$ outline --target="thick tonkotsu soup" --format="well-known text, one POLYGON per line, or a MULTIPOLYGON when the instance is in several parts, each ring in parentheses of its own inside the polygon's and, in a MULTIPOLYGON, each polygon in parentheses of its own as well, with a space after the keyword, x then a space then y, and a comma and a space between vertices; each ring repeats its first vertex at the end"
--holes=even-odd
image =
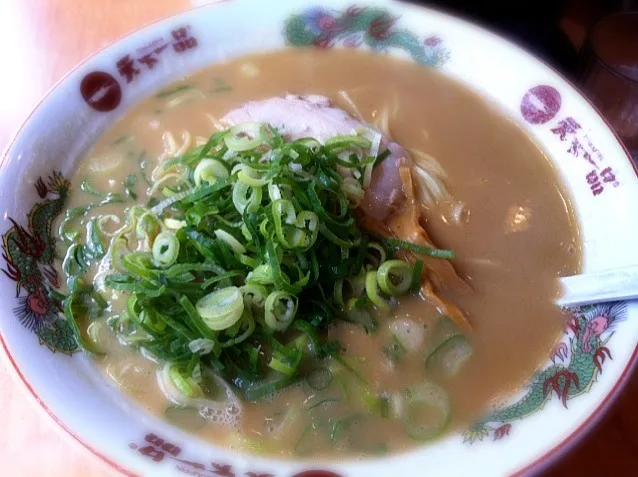
POLYGON ((59 225, 68 289, 63 303, 66 317, 76 323, 78 341, 113 383, 147 410, 192 433, 230 448, 291 457, 341 456, 364 457, 406 450, 452 431, 465 429, 523 386, 548 357, 566 321, 555 301, 560 276, 579 272, 580 253, 576 223, 562 184, 541 151, 516 125, 463 86, 436 71, 385 56, 343 50, 325 52, 299 49, 245 57, 209 68, 153 94, 131 110, 102 137, 75 172, 67 215, 59 225))

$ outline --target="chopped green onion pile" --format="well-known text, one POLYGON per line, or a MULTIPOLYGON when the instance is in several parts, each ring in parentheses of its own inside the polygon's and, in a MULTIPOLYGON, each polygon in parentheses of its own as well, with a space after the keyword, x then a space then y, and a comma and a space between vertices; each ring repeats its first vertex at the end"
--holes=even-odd
POLYGON ((336 320, 351 321, 373 332, 379 313, 391 309, 399 295, 417 291, 423 263, 417 260, 416 267, 392 257, 398 248, 450 259, 452 252, 426 249, 400 241, 371 237, 357 227, 352 213, 364 196, 364 181, 369 180, 374 164, 386 156, 370 157, 371 141, 362 135, 334 137, 323 146, 313 138, 286 141, 273 128, 249 122, 212 135, 206 143, 164 163, 164 175, 151 184, 152 197, 146 205, 130 205, 124 217, 105 216, 91 220, 85 240, 73 226, 75 218, 109 203, 136 199, 142 182, 127 178, 121 194, 104 195, 85 183, 82 189, 101 201, 68 213, 60 234, 70 244, 63 267, 72 285, 63 305, 65 316, 74 326, 79 342, 87 351, 96 352, 80 331, 78 321, 102 315, 108 308, 97 289, 80 281, 91 266, 101 261, 110 265, 111 271, 103 280, 104 291, 122 293, 127 299, 126 311, 108 320, 122 341, 138 347, 166 364, 172 383, 186 395, 200 394, 196 375, 201 363, 211 368, 250 399, 258 399, 305 377, 319 389, 332 379, 325 368, 302 366, 308 357, 319 359, 339 354, 340 344, 325 340, 325 329, 336 320), (115 223, 120 229, 107 231, 115 223))

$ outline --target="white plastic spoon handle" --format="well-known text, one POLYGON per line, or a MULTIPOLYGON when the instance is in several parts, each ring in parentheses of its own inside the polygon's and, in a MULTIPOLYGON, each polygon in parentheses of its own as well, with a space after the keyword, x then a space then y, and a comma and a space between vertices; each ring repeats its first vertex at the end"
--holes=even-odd
POLYGON ((624 268, 584 274, 561 278, 563 289, 563 294, 557 301, 557 305, 566 306, 585 305, 589 304, 638 298, 638 265, 624 268))

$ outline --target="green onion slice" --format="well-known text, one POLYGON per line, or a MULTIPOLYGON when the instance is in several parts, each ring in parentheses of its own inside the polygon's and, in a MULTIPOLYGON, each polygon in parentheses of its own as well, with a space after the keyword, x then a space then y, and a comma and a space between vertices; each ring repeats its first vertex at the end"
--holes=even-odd
POLYGON ((251 285, 250 283, 245 285, 240 289, 243 295, 244 303, 246 308, 253 309, 259 309, 263 310, 268 293, 267 288, 261 285, 256 284, 252 283, 251 285))
POLYGON ((263 177, 260 177, 259 173, 253 169, 243 166, 239 171, 237 175, 238 180, 243 183, 251 187, 261 187, 267 184, 268 180, 263 177))
POLYGON ((446 340, 430 353, 426 360, 426 366, 428 370, 441 373, 449 377, 458 374, 463 365, 472 355, 473 351, 468 339, 462 335, 455 335, 446 340))
POLYGON ((379 286, 383 292, 391 296, 395 296, 405 294, 410 290, 412 279, 412 269, 408 263, 402 260, 390 260, 382 263, 379 267, 377 273, 377 281, 379 286))
POLYGON ((257 211, 261 204, 263 192, 261 187, 251 187, 242 182, 236 182, 233 187, 232 194, 232 199, 236 209, 240 214, 244 214, 244 210, 249 213, 257 211))
POLYGON ((164 267, 168 267, 175 263, 179 254, 180 243, 175 234, 168 232, 162 232, 155 238, 152 249, 153 259, 159 264, 164 267))
POLYGON ((143 211, 137 220, 136 229, 137 238, 149 240, 151 242, 159 234, 162 229, 162 223, 152 211, 143 211))
POLYGON ((217 238, 223 241, 236 253, 242 254, 246 253, 246 249, 234 236, 222 229, 218 229, 214 232, 217 238))
POLYGON ((244 303, 242 294, 239 288, 232 286, 212 292, 201 299, 196 303, 195 308, 205 323, 211 330, 218 331, 224 330, 229 328, 239 321, 244 310, 244 303))
POLYGON ((393 238, 385 238, 385 242, 391 247, 407 250, 411 252, 428 256, 435 258, 446 259, 452 259, 456 256, 452 250, 436 249, 422 246, 398 239, 393 238))
POLYGON ((229 132, 224 137, 224 141, 229 150, 236 152, 242 152, 257 148, 259 146, 263 143, 261 136, 261 125, 258 123, 243 123, 230 128, 229 132))
POLYGON ((190 377, 185 375, 184 370, 180 368, 180 366, 174 363, 167 363, 162 370, 162 380, 163 386, 170 389, 167 394, 174 395, 174 391, 176 391, 184 397, 189 399, 196 398, 200 398, 204 396, 204 394, 200 386, 190 377))
POLYGON ((274 291, 267 296, 265 303, 265 321, 268 326, 274 330, 279 331, 285 330, 292 322, 296 314, 298 303, 297 298, 292 294, 282 291, 274 291))
POLYGON ((391 307, 387 300, 384 299, 379 293, 378 280, 376 271, 370 271, 366 273, 365 285, 366 293, 371 302, 375 305, 380 309, 384 311, 389 311, 391 307))
POLYGON ((205 158, 198 164, 193 173, 193 178, 197 187, 201 186, 203 181, 212 184, 219 179, 228 179, 230 174, 227 168, 220 161, 213 159, 205 158))
POLYGON ((451 412, 451 405, 449 397, 445 390, 432 382, 426 381, 407 390, 405 397, 405 407, 403 416, 404 428, 408 436, 416 440, 423 441, 429 440, 437 437, 443 432, 449 423, 451 412))

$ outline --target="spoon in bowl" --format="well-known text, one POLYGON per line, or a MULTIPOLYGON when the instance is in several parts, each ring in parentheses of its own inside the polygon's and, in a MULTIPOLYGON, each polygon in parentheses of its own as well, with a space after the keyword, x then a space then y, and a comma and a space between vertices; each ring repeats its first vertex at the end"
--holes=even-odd
POLYGON ((631 266, 622 268, 582 274, 561 278, 563 293, 555 302, 561 306, 574 306, 613 301, 638 299, 638 266, 631 266))

